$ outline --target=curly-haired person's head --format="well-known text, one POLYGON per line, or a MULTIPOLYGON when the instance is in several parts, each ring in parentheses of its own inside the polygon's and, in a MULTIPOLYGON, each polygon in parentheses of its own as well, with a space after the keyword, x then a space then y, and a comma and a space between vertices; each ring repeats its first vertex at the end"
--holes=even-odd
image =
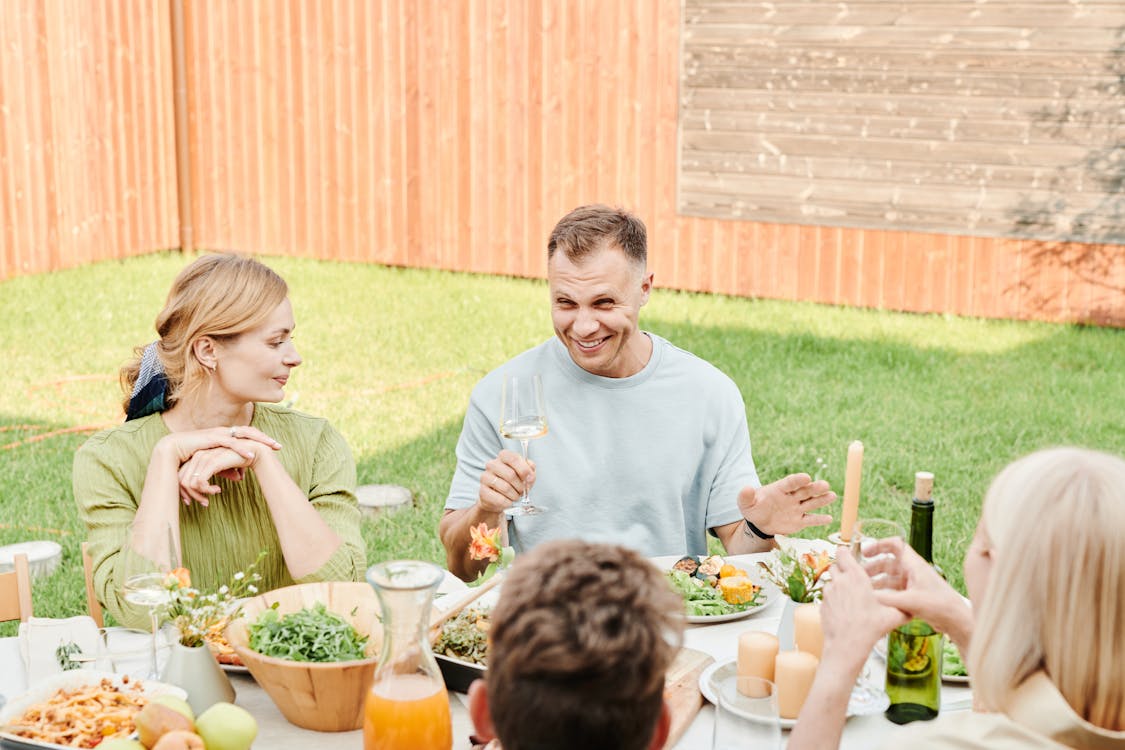
POLYGON ((667 731, 663 699, 664 676, 683 638, 683 604, 651 561, 622 546, 568 540, 548 543, 517 559, 504 584, 492 617, 487 686, 474 685, 474 721, 480 717, 480 694, 487 690, 485 714, 505 750, 597 749, 644 750, 658 737, 660 746, 667 731))

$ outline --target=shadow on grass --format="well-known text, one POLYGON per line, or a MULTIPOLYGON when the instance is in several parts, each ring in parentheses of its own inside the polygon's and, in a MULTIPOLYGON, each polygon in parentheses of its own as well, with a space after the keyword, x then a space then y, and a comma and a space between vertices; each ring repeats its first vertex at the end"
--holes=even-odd
POLYGON ((414 498, 412 507, 364 519, 363 530, 369 564, 390 559, 407 557, 425 559, 444 566, 445 554, 437 533, 437 526, 442 513, 456 462, 455 449, 463 417, 459 415, 454 419, 447 420, 435 429, 392 450, 370 455, 356 455, 358 484, 395 484, 409 488, 414 498))

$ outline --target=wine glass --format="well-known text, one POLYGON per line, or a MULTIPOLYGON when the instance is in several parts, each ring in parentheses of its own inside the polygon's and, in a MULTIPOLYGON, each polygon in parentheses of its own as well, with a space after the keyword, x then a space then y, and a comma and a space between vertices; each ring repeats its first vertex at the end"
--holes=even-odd
MULTIPOLYGON (((850 544, 851 551, 856 560, 865 565, 884 556, 875 552, 874 542, 893 537, 905 538, 903 527, 894 521, 877 518, 860 519, 856 524, 850 544)), ((862 670, 852 693, 849 703, 850 708, 860 714, 874 713, 882 710, 888 701, 881 683, 873 676, 870 657, 862 670)), ((872 577, 873 583, 877 588, 887 575, 880 573, 872 577)))
POLYGON ((149 679, 159 679, 159 671, 157 661, 159 622, 158 607, 168 602, 171 594, 164 582, 169 573, 179 566, 179 556, 172 529, 169 523, 158 538, 147 540, 146 554, 136 550, 138 529, 130 527, 129 546, 124 553, 124 580, 121 593, 126 602, 148 610, 151 628, 150 669, 149 679))
MULTIPOLYGON (((520 441, 523 459, 527 461, 529 440, 541 437, 547 433, 547 421, 542 381, 539 374, 527 375, 505 375, 502 390, 501 414, 499 432, 505 438, 520 441)), ((534 515, 544 512, 546 507, 531 505, 526 487, 521 499, 504 511, 509 516, 534 515)))
POLYGON ((776 750, 781 747, 781 731, 776 690, 773 682, 757 677, 730 675, 713 683, 716 695, 715 719, 711 750, 776 750))

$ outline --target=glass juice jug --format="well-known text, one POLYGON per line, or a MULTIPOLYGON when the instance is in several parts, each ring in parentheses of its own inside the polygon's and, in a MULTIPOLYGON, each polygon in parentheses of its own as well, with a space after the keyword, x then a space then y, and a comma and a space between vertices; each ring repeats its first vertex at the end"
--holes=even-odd
POLYGON ((383 643, 372 685, 366 697, 364 716, 364 750, 452 750, 452 731, 448 696, 438 665, 432 654, 428 635, 431 607, 434 595, 444 575, 441 569, 431 564, 417 561, 392 561, 371 566, 365 576, 376 592, 382 611, 383 643))

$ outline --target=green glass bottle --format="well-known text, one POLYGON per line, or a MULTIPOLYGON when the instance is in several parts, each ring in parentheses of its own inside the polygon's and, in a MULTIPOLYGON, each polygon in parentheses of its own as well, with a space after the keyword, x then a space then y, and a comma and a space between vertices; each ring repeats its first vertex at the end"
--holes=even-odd
MULTIPOLYGON (((888 634, 887 654, 886 689, 890 702, 885 716, 894 723, 903 724, 918 720, 928 720, 937 716, 940 708, 943 641, 943 636, 922 620, 916 618, 888 634)), ((915 486, 909 540, 911 547, 928 562, 932 564, 933 504, 932 496, 933 474, 928 472, 917 472, 915 478, 915 486)))

